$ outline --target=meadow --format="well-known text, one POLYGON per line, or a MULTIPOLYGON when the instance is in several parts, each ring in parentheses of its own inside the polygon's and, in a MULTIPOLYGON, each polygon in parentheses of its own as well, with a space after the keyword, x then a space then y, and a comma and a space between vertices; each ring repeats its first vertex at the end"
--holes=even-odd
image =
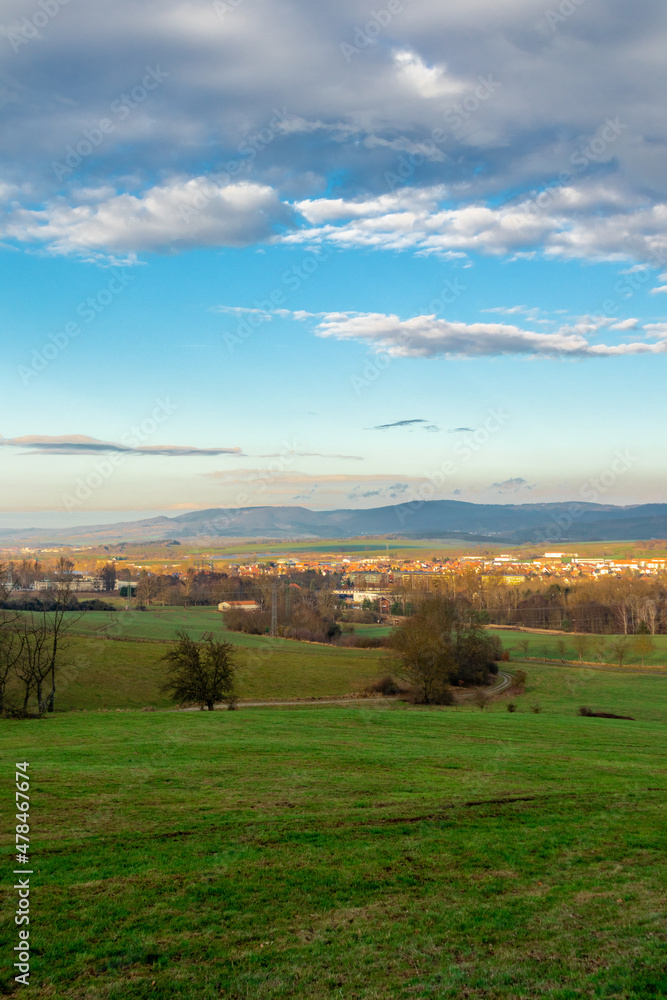
MULTIPOLYGON (((77 634, 112 638, 172 640, 178 630, 185 630, 194 638, 200 638, 208 633, 244 648, 263 648, 268 638, 264 636, 253 636, 227 631, 223 616, 213 607, 162 607, 143 610, 121 608, 113 612, 87 612, 83 614, 71 613, 75 621, 73 631, 77 634)), ((499 637, 504 647, 510 650, 513 660, 526 655, 530 658, 561 660, 561 653, 558 647, 559 639, 565 643, 563 655, 565 660, 580 661, 572 634, 566 633, 551 634, 509 629, 497 629, 490 626, 490 631, 499 637), (528 651, 525 655, 520 646, 523 641, 528 641, 528 651)), ((667 635, 657 635, 652 637, 656 649, 645 657, 645 666, 664 666, 667 670, 667 635)), ((380 624, 368 625, 354 624, 355 633, 369 637, 387 636, 392 632, 391 626, 380 624)), ((277 638, 271 641, 275 648, 283 647, 291 650, 300 645, 291 640, 277 638)), ((639 665, 640 661, 630 640, 625 663, 639 665)), ((609 635, 605 639, 608 647, 618 637, 609 635)), ((589 657, 593 659, 592 636, 589 657)))
MULTIPOLYGON (((238 650, 237 692, 242 700, 330 699, 361 692, 380 677, 397 669, 388 649, 355 649, 230 632, 225 629, 223 616, 211 608, 168 608, 145 611, 87 612, 82 616, 74 616, 73 634, 68 638, 58 682, 57 711, 77 711, 154 708, 168 708, 171 702, 159 691, 165 668, 161 660, 177 630, 184 629, 196 640, 208 634, 232 643, 238 650)), ((566 655, 574 661, 578 658, 570 637, 495 630, 504 646, 511 652, 510 670, 520 666, 527 670, 535 687, 534 694, 554 708, 563 691, 581 690, 582 705, 595 700, 600 682, 605 691, 614 689, 615 678, 630 672, 634 679, 627 692, 643 692, 652 680, 632 666, 632 655, 622 670, 561 663, 556 643, 560 637, 568 644, 566 655), (528 656, 558 661, 551 666, 524 659, 517 645, 526 639, 529 643, 528 656)), ((656 636, 656 653, 646 659, 646 674, 667 672, 667 636, 656 636)), ((389 634, 391 628, 380 625, 356 625, 355 630, 358 635, 377 636, 389 634)), ((630 699, 633 712, 636 702, 651 710, 651 696, 642 693, 630 699)), ((662 681, 658 679, 658 690, 662 691, 662 681)))
MULTIPOLYGON (((573 635, 568 633, 550 634, 516 630, 490 628, 500 639, 504 647, 510 651, 512 659, 521 658, 526 655, 530 658, 561 660, 561 656, 567 661, 579 661, 579 654, 574 644, 573 635), (525 655, 520 644, 528 642, 528 651, 525 655), (558 647, 559 640, 564 643, 563 654, 558 647)), ((656 635, 651 637, 654 644, 654 651, 644 657, 644 666, 649 667, 661 667, 667 671, 667 635, 656 635)), ((628 636, 628 650, 623 664, 641 666, 641 658, 633 648, 633 636, 628 636)), ((609 662, 614 658, 610 649, 614 641, 622 637, 615 635, 605 635, 604 639, 607 649, 604 659, 609 662)), ((584 661, 594 661, 594 640, 598 637, 589 636, 589 651, 584 657, 584 661)))
MULTIPOLYGON (((236 712, 70 713, 35 721, 2 721, 0 738, 6 760, 30 760, 33 843, 32 976, 29 994, 41 1000, 134 1000, 138 998, 265 1000, 343 997, 349 1000, 636 998, 666 996, 664 851, 667 846, 664 818, 667 761, 665 677, 597 674, 587 682, 607 708, 650 704, 631 722, 576 717, 581 691, 570 691, 558 666, 532 669, 529 687, 515 715, 503 708, 422 709, 400 705, 241 710, 236 712), (540 715, 527 710, 538 695, 544 706, 540 715)), ((9 796, 4 796, 2 830, 12 829, 9 796)), ((5 964, 3 993, 14 988, 5 964)))
MULTIPOLYGON (((393 667, 389 651, 349 649, 226 632, 221 615, 209 608, 89 613, 76 622, 58 683, 57 713, 38 720, 1 720, 0 741, 6 759, 30 760, 33 889, 31 995, 42 1000, 132 1000, 140 998, 267 1000, 289 997, 388 1000, 485 998, 495 1000, 667 997, 665 966, 664 804, 667 787, 667 675, 659 669, 612 669, 514 659, 502 667, 527 671, 526 690, 507 692, 481 710, 469 701, 443 709, 358 700, 335 706, 316 701, 360 691, 393 667), (234 712, 175 711, 159 691, 166 645, 181 626, 198 638, 210 631, 239 647, 238 689, 242 700, 315 699, 297 707, 244 707, 234 712), (581 706, 633 717, 634 721, 579 717, 581 706)), ((528 637, 530 657, 559 638, 498 631, 507 647, 528 637)), ((4 798, 2 836, 13 827, 8 796, 4 798)), ((6 963, 0 988, 6 995, 15 989, 6 963)))

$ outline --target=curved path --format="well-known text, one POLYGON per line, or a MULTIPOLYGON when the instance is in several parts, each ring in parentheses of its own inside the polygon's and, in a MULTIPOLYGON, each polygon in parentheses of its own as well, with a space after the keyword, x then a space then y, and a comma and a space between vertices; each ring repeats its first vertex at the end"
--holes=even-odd
MULTIPOLYGON (((351 705, 360 706, 371 703, 383 703, 402 700, 400 694, 391 696, 365 697, 357 697, 343 696, 338 698, 275 700, 251 701, 241 701, 237 703, 238 708, 261 707, 315 707, 331 705, 351 705)), ((509 688, 512 682, 512 676, 504 671, 498 671, 499 682, 491 688, 486 689, 490 695, 495 697, 509 688)), ((473 691, 459 692, 466 699, 472 697, 473 691)), ((215 704, 215 709, 226 708, 226 702, 215 704)), ((199 711, 199 707, 190 707, 179 711, 199 711)))

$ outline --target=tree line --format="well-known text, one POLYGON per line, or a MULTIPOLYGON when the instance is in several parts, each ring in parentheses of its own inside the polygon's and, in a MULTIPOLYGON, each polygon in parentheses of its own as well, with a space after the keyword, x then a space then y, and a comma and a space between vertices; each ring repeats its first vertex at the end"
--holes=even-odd
MULTIPOLYGON (((639 577, 632 575, 566 582, 527 581, 525 586, 507 585, 493 581, 483 581, 478 574, 470 571, 446 576, 437 581, 443 595, 457 604, 461 611, 489 624, 514 625, 521 627, 601 634, 633 635, 647 632, 653 635, 667 633, 667 575, 652 577, 639 577)), ((417 602, 421 597, 413 591, 410 597, 417 602)))
MULTIPOLYGON (((38 715, 54 711, 57 685, 57 673, 67 641, 67 634, 77 620, 77 616, 71 614, 71 602, 72 562, 61 558, 49 609, 24 611, 10 607, 8 599, 14 584, 0 583, 0 595, 3 607, 0 611, 0 713, 26 715, 32 698, 36 704, 38 715)), ((0 578, 6 580, 8 574, 0 572, 0 578)))

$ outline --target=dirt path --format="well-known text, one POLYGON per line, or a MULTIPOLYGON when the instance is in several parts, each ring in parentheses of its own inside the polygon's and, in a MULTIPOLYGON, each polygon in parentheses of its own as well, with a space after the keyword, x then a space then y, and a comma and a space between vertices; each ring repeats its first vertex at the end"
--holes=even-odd
MULTIPOLYGON (((361 706, 365 705, 401 701, 401 695, 366 697, 344 696, 337 698, 320 698, 258 701, 252 700, 238 702, 238 708, 267 707, 315 707, 333 705, 361 706)), ((508 689, 512 682, 512 676, 501 670, 498 675, 499 681, 493 687, 484 689, 489 695, 495 697, 508 689)), ((457 691, 458 700, 468 700, 473 697, 474 691, 457 691)), ((190 707, 180 711, 199 711, 199 707, 190 707)), ((215 704, 216 709, 225 708, 225 703, 215 704)))

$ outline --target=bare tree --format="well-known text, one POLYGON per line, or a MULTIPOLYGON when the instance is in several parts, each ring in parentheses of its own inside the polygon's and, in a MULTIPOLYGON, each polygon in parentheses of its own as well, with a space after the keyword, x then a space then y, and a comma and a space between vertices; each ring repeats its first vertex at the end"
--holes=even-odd
POLYGON ((116 586, 116 566, 112 563, 107 563, 100 572, 100 576, 102 580, 104 590, 109 592, 115 590, 116 586))
POLYGON ((655 651, 655 642, 651 634, 639 634, 634 637, 632 645, 635 654, 641 656, 641 665, 644 666, 644 662, 645 656, 649 656, 655 651))
POLYGON ((392 634, 392 645, 401 660, 402 667, 416 688, 420 702, 427 704, 445 704, 451 702, 450 676, 455 672, 455 666, 452 632, 456 618, 454 606, 449 602, 435 600, 422 605, 418 614, 409 619, 392 634))
MULTIPOLYGON (((0 612, 0 714, 6 709, 5 695, 8 681, 16 672, 16 668, 22 656, 23 646, 20 633, 16 628, 16 624, 20 619, 20 613, 4 610, 0 612)), ((0 582, 0 594, 4 600, 8 595, 8 589, 0 582)))
POLYGON ((236 650, 231 644, 214 640, 212 636, 200 642, 191 639, 186 631, 179 631, 177 635, 177 644, 161 658, 168 666, 168 673, 161 689, 177 702, 195 702, 213 712, 215 701, 226 700, 230 706, 235 705, 234 684, 236 650))
POLYGON ((137 599, 139 604, 143 604, 149 607, 152 601, 159 600, 162 594, 164 587, 164 578, 160 575, 151 575, 143 569, 140 574, 139 582, 137 588, 137 599))
MULTIPOLYGON (((32 690, 36 695, 39 713, 54 711, 56 691, 56 675, 65 646, 67 634, 82 615, 73 615, 69 609, 71 592, 71 562, 68 567, 60 565, 54 595, 55 605, 50 611, 34 612, 20 616, 14 627, 18 631, 22 647, 20 656, 15 665, 15 670, 24 687, 24 712, 32 690), (45 694, 45 688, 50 682, 50 691, 45 694)), ((61 559, 61 565, 70 562, 61 559)))
POLYGON ((655 635, 658 622, 658 610, 656 601, 652 599, 647 599, 643 608, 643 618, 651 634, 655 635))
POLYGON ((564 639, 560 639, 556 642, 556 646, 560 657, 561 662, 564 662, 567 650, 567 644, 564 639))
POLYGON ((593 637, 593 647, 594 653, 601 663, 607 654, 607 639, 601 635, 597 635, 593 637))
POLYGON ((590 644, 590 635, 579 633, 573 635, 572 639, 575 649, 579 656, 580 662, 583 662, 584 657, 588 651, 590 644))
MULTIPOLYGON (((6 687, 10 678, 16 671, 16 667, 22 655, 22 645, 20 634, 15 627, 20 618, 20 613, 5 609, 0 611, 0 712, 4 711, 6 706, 5 699, 6 687)), ((5 602, 16 585, 11 566, 0 565, 0 602, 5 602)))
POLYGON ((502 648, 498 639, 479 626, 462 624, 453 602, 437 597, 432 597, 422 603, 416 613, 395 630, 390 643, 400 658, 402 669, 411 679, 421 702, 427 704, 450 704, 452 699, 450 684, 485 686, 492 674, 497 673, 496 661, 502 657, 502 648))
POLYGON ((624 635, 617 638, 610 645, 609 650, 614 659, 618 661, 620 667, 622 667, 625 658, 629 650, 630 644, 628 637, 624 635))

